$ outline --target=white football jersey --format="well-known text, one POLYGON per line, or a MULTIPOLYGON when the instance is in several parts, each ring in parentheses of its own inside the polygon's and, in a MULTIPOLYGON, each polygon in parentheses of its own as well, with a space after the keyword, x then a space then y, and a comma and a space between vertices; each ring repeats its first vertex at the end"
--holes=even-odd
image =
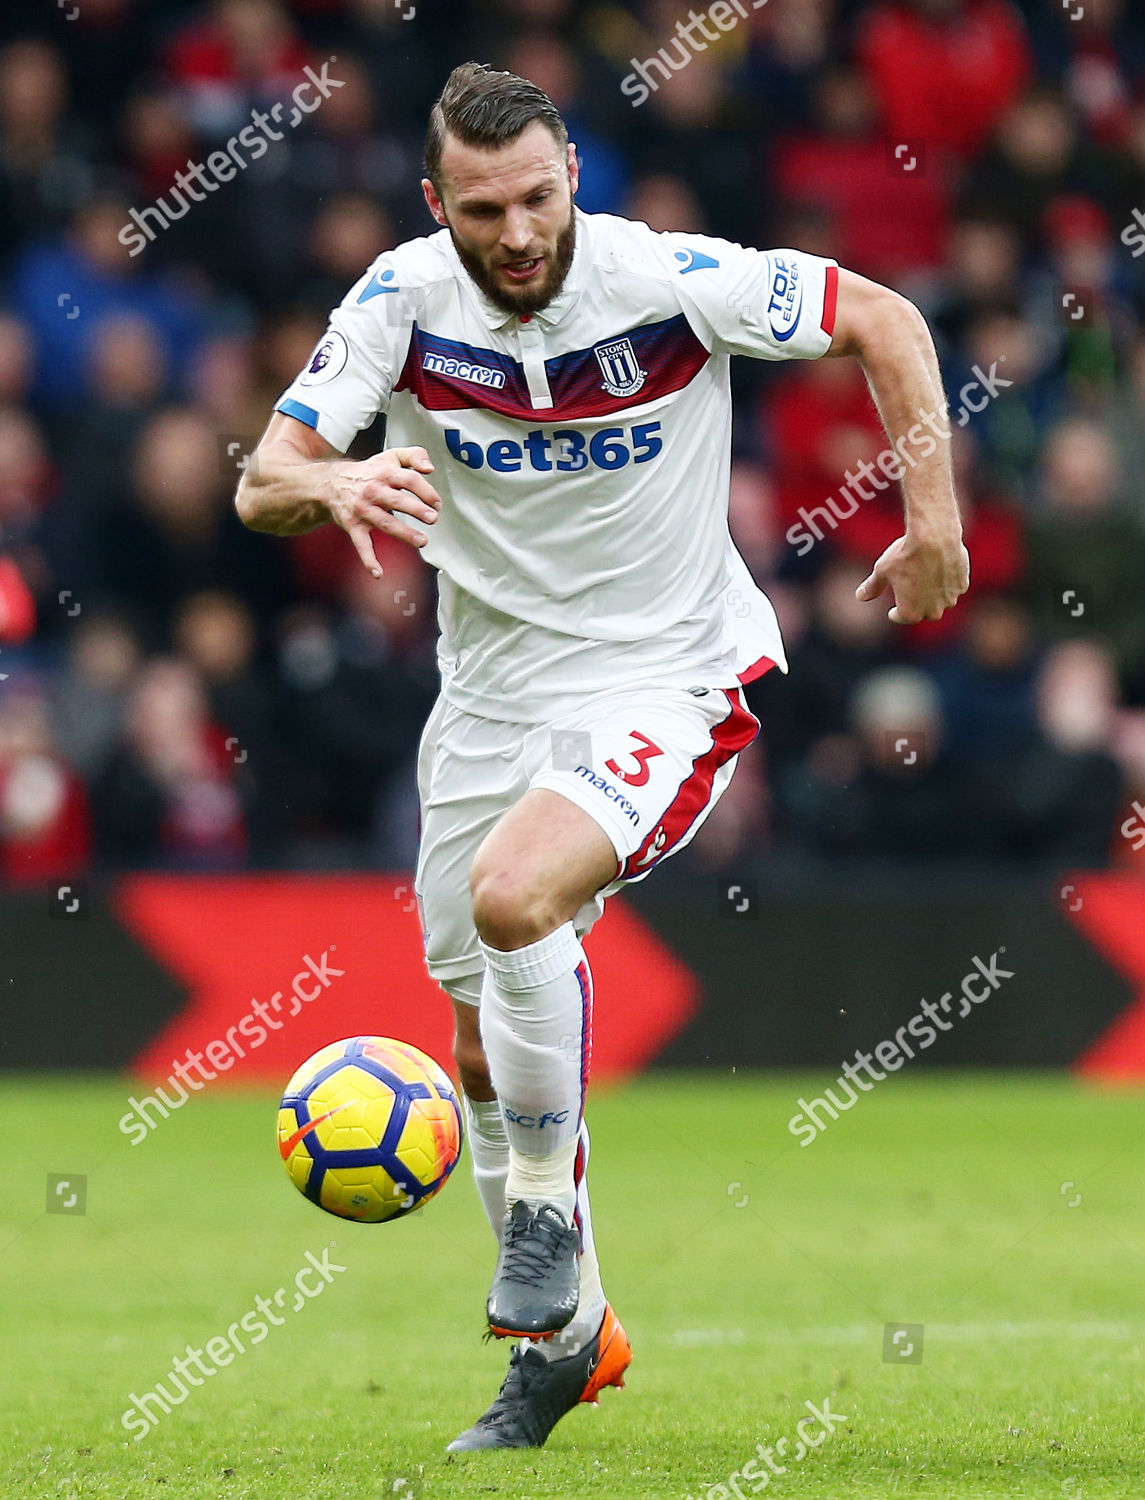
POLYGON ((733 687, 786 662, 775 614, 732 543, 727 524, 731 435, 730 354, 775 360, 821 357, 831 343, 837 287, 836 262, 792 250, 759 251, 698 234, 656 233, 642 223, 576 211, 576 249, 564 287, 548 307, 528 317, 507 313, 486 298, 462 267, 447 229, 381 254, 337 308, 308 364, 277 404, 277 410, 306 423, 342 452, 379 411, 387 413, 387 446, 421 445, 436 466, 430 478, 443 503, 421 555, 439 571, 439 663, 445 695, 463 709, 489 718, 537 722, 602 689, 640 685, 733 687))

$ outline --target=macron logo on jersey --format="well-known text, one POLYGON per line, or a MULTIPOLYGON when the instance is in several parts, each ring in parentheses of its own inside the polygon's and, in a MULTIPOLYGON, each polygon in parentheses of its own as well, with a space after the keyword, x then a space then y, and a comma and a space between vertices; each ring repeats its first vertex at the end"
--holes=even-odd
POLYGON ((422 368, 432 373, 451 377, 492 389, 503 389, 506 378, 504 372, 466 360, 433 352, 425 352, 422 361, 422 368))

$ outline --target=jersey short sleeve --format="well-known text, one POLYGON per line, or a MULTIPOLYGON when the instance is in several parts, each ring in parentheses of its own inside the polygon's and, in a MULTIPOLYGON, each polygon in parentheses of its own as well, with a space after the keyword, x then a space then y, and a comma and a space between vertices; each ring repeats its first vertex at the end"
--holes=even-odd
POLYGON ((331 314, 328 326, 301 372, 276 403, 275 409, 314 429, 341 453, 346 451, 357 432, 370 425, 377 413, 387 411, 392 390, 410 336, 409 297, 395 283, 396 273, 389 253, 379 257, 331 314))
POLYGON ((714 353, 739 354, 770 360, 815 359, 827 351, 834 329, 838 271, 837 262, 794 249, 757 250, 719 239, 691 234, 667 233, 657 237, 664 243, 681 307, 697 334, 714 353))

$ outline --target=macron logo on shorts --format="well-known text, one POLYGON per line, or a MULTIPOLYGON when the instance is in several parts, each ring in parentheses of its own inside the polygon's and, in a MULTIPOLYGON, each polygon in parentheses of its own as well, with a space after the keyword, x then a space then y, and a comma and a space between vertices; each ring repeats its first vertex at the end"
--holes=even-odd
POLYGON ((617 788, 582 764, 576 768, 576 774, 583 776, 596 788, 604 791, 606 797, 614 801, 623 813, 634 823, 639 822, 640 815, 632 804, 620 794, 617 788))

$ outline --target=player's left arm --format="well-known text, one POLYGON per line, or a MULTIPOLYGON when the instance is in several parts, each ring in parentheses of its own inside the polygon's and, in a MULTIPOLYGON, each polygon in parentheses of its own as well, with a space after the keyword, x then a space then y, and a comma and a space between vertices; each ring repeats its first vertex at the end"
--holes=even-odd
POLYGON ((839 268, 835 324, 827 357, 849 355, 859 358, 892 447, 899 456, 905 506, 904 534, 881 554, 856 594, 862 600, 876 600, 890 587, 895 601, 888 618, 899 625, 940 618, 969 587, 969 564, 953 482, 946 401, 933 340, 924 317, 907 298, 858 274, 839 268), (939 439, 924 436, 937 430, 939 439))

